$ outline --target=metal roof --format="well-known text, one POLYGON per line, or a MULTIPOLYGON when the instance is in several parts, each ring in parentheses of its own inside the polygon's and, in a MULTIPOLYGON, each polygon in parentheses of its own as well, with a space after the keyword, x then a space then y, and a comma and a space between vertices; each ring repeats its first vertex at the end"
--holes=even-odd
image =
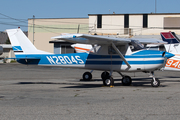
POLYGON ((152 15, 180 15, 180 13, 129 13, 119 14, 113 13, 115 14, 111 13, 113 14, 88 14, 88 16, 101 15, 123 15, 127 14, 132 15, 145 15, 143 14, 152 15))

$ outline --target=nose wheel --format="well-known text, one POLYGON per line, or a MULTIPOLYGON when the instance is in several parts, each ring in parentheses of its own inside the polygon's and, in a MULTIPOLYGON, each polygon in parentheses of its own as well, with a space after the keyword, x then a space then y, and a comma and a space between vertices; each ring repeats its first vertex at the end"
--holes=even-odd
POLYGON ((157 78, 156 77, 154 81, 154 77, 151 81, 151 86, 154 87, 158 87, 160 84, 160 80, 157 78))
POLYGON ((157 78, 155 78, 153 70, 151 73, 150 71, 150 77, 152 77, 151 84, 152 87, 159 87, 160 85, 160 80, 157 78))

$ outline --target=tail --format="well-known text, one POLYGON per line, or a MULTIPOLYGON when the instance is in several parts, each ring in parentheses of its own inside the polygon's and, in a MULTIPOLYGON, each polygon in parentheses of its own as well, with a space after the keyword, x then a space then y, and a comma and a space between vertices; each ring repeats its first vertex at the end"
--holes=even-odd
POLYGON ((15 54, 15 55, 30 54, 46 54, 48 53, 37 49, 36 48, 26 36, 22 31, 21 29, 9 29, 7 30, 6 30, 12 46, 13 50, 15 54))
POLYGON ((174 32, 161 32, 161 36, 163 41, 168 42, 166 43, 169 43, 164 45, 166 49, 166 51, 172 53, 176 54, 180 54, 180 43, 179 45, 180 41, 179 39, 174 32))
POLYGON ((161 36, 163 41, 167 42, 169 44, 173 44, 180 43, 180 41, 178 37, 177 37, 175 33, 170 31, 171 32, 161 32, 161 36))

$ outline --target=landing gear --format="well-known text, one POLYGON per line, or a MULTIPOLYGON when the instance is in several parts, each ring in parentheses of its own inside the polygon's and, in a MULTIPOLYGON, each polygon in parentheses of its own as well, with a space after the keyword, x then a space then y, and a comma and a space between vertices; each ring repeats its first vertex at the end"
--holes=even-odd
POLYGON ((151 78, 152 76, 151 85, 152 87, 156 87, 160 86, 160 80, 159 79, 154 77, 154 72, 150 72, 151 78))
POLYGON ((90 81, 92 78, 92 74, 89 72, 85 72, 83 75, 83 80, 88 81, 90 81))
POLYGON ((131 77, 127 76, 124 76, 122 79, 122 83, 124 86, 128 86, 131 85, 132 81, 131 77))
POLYGON ((105 86, 114 86, 114 81, 112 77, 109 77, 103 80, 104 87, 105 86))
POLYGON ((154 79, 156 80, 152 79, 151 82, 151 86, 154 87, 158 87, 160 84, 160 80, 157 78, 154 79))
POLYGON ((104 86, 114 86, 114 80, 112 76, 111 77, 112 73, 111 74, 111 75, 107 72, 106 71, 102 73, 101 76, 101 77, 103 81, 104 86))
MULTIPOLYGON (((114 81, 111 75, 107 72, 103 72, 101 75, 102 81, 103 79, 103 84, 106 86, 114 85, 114 81)), ((124 86, 128 86, 131 85, 132 81, 131 77, 129 76, 125 76, 119 72, 118 72, 122 77, 122 83, 124 86)))
MULTIPOLYGON (((106 86, 110 86, 110 87, 114 86, 114 80, 112 76, 112 72, 114 71, 110 71, 110 73, 106 71, 102 73, 101 76, 101 77, 103 81, 103 85, 106 86)), ((126 86, 130 86, 132 82, 132 80, 130 76, 124 75, 119 72, 118 72, 122 77, 122 85, 126 86)), ((153 70, 152 72, 147 72, 150 73, 151 78, 152 76, 151 85, 152 87, 156 87, 160 86, 160 82, 159 79, 155 78, 153 70)), ((83 80, 88 81, 90 81, 92 78, 92 71, 90 72, 85 72, 83 75, 83 80)))
POLYGON ((132 80, 130 76, 124 75, 120 72, 117 72, 122 76, 122 80, 120 81, 122 81, 122 85, 126 86, 130 86, 132 82, 132 80))
POLYGON ((109 77, 109 73, 107 72, 103 72, 101 75, 102 80, 103 80, 109 77))

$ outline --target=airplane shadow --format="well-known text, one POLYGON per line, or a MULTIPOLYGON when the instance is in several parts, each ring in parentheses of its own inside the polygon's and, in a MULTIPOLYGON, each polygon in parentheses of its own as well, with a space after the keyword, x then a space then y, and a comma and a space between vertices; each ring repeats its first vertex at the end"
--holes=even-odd
MULTIPOLYGON (((104 83, 94 84, 94 82, 99 82, 103 80, 99 79, 94 79, 90 81, 84 81, 81 79, 78 81, 76 80, 71 83, 69 82, 19 82, 15 84, 21 85, 26 84, 26 85, 29 84, 44 84, 51 85, 49 84, 56 85, 68 85, 61 88, 95 88, 102 87, 104 83)), ((132 78, 132 84, 129 86, 123 86, 121 82, 121 79, 114 79, 114 87, 118 86, 119 87, 152 87, 151 84, 151 82, 152 78, 148 78, 150 77, 146 78, 132 78)), ((160 88, 161 87, 165 87, 169 85, 164 85, 161 83, 165 82, 180 82, 180 80, 168 80, 168 78, 178 78, 180 77, 169 76, 167 77, 159 78, 159 79, 161 82, 160 88), (164 78, 167 78, 167 80, 160 80, 164 78)))
POLYGON ((26 85, 29 84, 45 84, 49 85, 47 84, 51 85, 49 84, 54 85, 70 85, 67 87, 62 87, 65 88, 93 88, 102 87, 102 84, 89 84, 77 83, 79 82, 75 83, 74 82, 72 83, 65 83, 57 82, 59 83, 53 82, 17 82, 19 83, 15 83, 19 85, 26 84, 26 85))
MULTIPOLYGON (((103 85, 103 83, 94 84, 94 82, 99 82, 103 80, 101 79, 94 79, 90 81, 85 81, 81 79, 79 80, 75 80, 71 83, 72 82, 21 82, 15 83, 19 85, 28 84, 44 84, 51 85, 49 84, 56 85, 67 85, 62 88, 95 88, 102 87, 103 85)), ((114 87, 118 86, 121 87, 153 87, 151 86, 151 82, 152 78, 149 77, 145 78, 135 78, 137 77, 133 78, 132 76, 132 84, 129 86, 123 86, 121 82, 121 79, 114 79, 114 87)), ((176 80, 177 79, 171 80, 171 79, 175 78, 180 78, 177 76, 165 76, 161 77, 158 77, 161 83, 160 87, 165 87, 169 85, 164 85, 163 82, 180 82, 180 79, 176 80), (170 79, 168 78, 172 78, 170 79), (162 79, 164 80, 161 80, 162 79)))

